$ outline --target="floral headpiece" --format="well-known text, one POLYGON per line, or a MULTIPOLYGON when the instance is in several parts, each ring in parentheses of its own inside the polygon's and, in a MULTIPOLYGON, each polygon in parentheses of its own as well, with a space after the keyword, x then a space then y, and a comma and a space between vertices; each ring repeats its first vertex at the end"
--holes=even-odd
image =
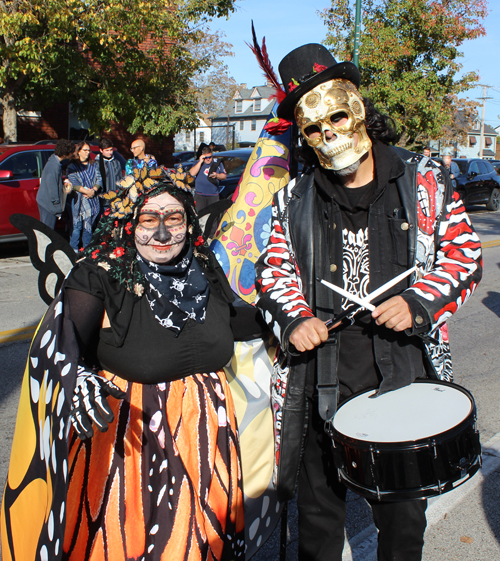
POLYGON ((190 194, 194 195, 194 178, 188 173, 183 170, 181 166, 174 170, 160 166, 156 168, 150 168, 134 169, 132 174, 128 175, 118 184, 121 188, 117 193, 113 191, 100 196, 104 199, 110 201, 110 211, 107 215, 117 219, 121 219, 133 213, 138 206, 138 203, 142 203, 146 195, 152 192, 159 186, 161 182, 168 182, 180 189, 190 194))

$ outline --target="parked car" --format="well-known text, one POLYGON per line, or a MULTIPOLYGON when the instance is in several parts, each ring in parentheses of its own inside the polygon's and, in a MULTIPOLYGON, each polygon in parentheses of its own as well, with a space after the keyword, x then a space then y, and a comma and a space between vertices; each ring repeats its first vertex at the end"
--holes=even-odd
POLYGON ((498 174, 500 175, 500 160, 487 160, 490 162, 497 173, 498 174))
MULTIPOLYGON (((36 197, 40 182, 42 171, 48 159, 54 152, 55 146, 54 141, 50 144, 45 141, 35 144, 0 144, 0 243, 25 240, 25 236, 10 224, 9 217, 16 213, 26 214, 39 220, 39 211, 36 202, 36 197)), ((91 157, 93 160, 99 152, 98 146, 91 145, 91 157)), ((115 155, 124 170, 125 160, 115 149, 115 155)), ((58 230, 65 227, 63 221, 57 222, 58 230)), ((63 160, 63 171, 69 160, 63 160)))
POLYGON ((500 207, 500 177, 496 172, 490 161, 479 159, 465 159, 459 158, 454 160, 458 165, 461 173, 457 178, 457 190, 462 198, 465 205, 481 204, 485 204, 488 210, 497 211, 500 207))
POLYGON ((195 151, 181 151, 179 152, 175 152, 173 153, 174 163, 175 164, 183 163, 193 159, 195 155, 195 151))
POLYGON ((36 201, 36 195, 39 187, 42 170, 50 156, 54 153, 54 145, 30 145, 16 144, 14 145, 0 145, 0 243, 22 240, 26 237, 10 224, 9 217, 15 213, 23 213, 39 219, 39 213, 36 201))

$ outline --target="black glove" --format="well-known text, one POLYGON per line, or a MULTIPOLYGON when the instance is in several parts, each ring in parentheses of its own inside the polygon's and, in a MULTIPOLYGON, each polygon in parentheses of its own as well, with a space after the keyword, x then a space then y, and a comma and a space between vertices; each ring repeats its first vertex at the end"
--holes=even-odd
POLYGON ((94 433, 91 422, 95 423, 100 432, 106 432, 108 429, 108 424, 114 420, 114 416, 106 400, 107 394, 121 400, 127 395, 115 385, 95 372, 87 370, 82 366, 78 366, 78 371, 76 381, 76 386, 72 397, 71 421, 78 436, 82 440, 92 437, 94 433))

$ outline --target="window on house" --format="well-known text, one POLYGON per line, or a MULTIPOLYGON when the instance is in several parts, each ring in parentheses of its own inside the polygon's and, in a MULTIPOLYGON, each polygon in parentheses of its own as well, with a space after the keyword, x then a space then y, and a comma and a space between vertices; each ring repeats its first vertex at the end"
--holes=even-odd
POLYGON ((491 146, 492 142, 492 141, 491 137, 486 137, 485 140, 485 145, 487 146, 491 146))
POLYGON ((191 133, 190 131, 186 131, 185 138, 186 138, 186 142, 190 142, 191 138, 191 133))
POLYGON ((236 107, 235 111, 238 113, 243 111, 242 104, 242 100, 237 100, 236 103, 236 107))
POLYGON ((470 147, 476 146, 475 145, 477 141, 476 137, 472 136, 469 139, 469 143, 470 147))
POLYGON ((256 120, 252 120, 251 125, 251 130, 254 131, 256 130, 256 120))
POLYGON ((244 130, 244 121, 242 120, 241 119, 239 125, 239 129, 240 131, 244 130))
POLYGON ((205 138, 205 134, 204 132, 200 132, 199 135, 200 143, 204 142, 205 138))
POLYGON ((254 102, 254 112, 260 112, 261 110, 261 99, 255 99, 254 102))

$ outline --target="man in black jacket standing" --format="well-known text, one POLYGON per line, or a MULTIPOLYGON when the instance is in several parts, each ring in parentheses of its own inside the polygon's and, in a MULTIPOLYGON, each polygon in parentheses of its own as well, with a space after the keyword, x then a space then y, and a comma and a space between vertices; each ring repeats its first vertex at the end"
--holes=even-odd
MULTIPOLYGON (((330 435, 325 432, 325 421, 332 420, 338 404, 353 394, 377 386, 382 393, 406 386, 421 376, 449 380, 452 376, 445 326, 446 318, 459 308, 472 293, 481 277, 481 245, 449 180, 431 160, 417 156, 407 163, 387 144, 396 138, 389 120, 359 95, 360 74, 351 62, 338 63, 322 45, 309 44, 290 52, 279 66, 286 95, 278 108, 278 117, 296 121, 302 138, 303 154, 313 169, 275 195, 271 235, 267 246, 256 264, 258 294, 256 304, 279 340, 281 348, 272 389, 273 407, 276 423, 277 487, 282 500, 292 498, 297 489, 299 516, 299 561, 341 561, 344 539, 346 487, 337 478, 330 435), (400 282, 375 302, 376 308, 371 314, 315 281, 318 277, 362 298, 419 262, 425 264, 424 271, 400 282), (340 312, 350 312, 348 324, 328 332, 325 322, 340 312), (417 336, 432 333, 435 342, 423 341, 417 336)), ((426 524, 426 500, 395 502, 371 502, 374 520, 379 532, 378 561, 420 561, 426 524)))
POLYGON ((64 209, 65 197, 63 189, 61 162, 65 159, 69 158, 74 152, 74 144, 70 141, 65 139, 61 139, 56 142, 54 154, 49 158, 42 172, 39 189, 36 198, 40 216, 40 221, 53 229, 58 218, 60 218, 64 209))

